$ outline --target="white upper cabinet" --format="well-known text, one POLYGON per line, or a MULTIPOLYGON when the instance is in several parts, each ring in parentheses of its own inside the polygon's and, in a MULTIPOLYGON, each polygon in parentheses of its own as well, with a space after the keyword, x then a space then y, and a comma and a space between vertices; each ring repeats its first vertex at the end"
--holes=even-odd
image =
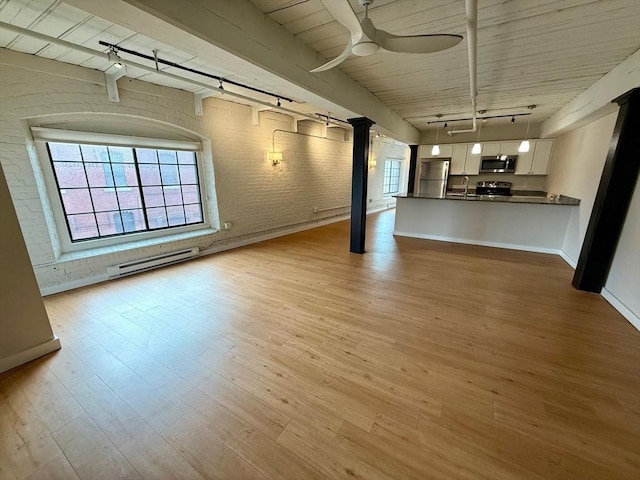
POLYGON ((433 155, 432 152, 433 145, 419 145, 418 150, 418 158, 448 158, 452 157, 453 145, 445 145, 439 144, 440 151, 439 155, 433 155))
POLYGON ((487 143, 482 145, 482 156, 495 156, 504 152, 501 152, 501 144, 499 143, 487 143))
POLYGON ((531 173, 531 169, 533 161, 535 146, 535 141, 530 141, 530 148, 528 152, 524 152, 518 153, 518 158, 516 162, 516 166, 515 175, 526 175, 531 173))
POLYGON ((506 155, 517 155, 519 154, 518 150, 520 142, 504 142, 502 143, 501 144, 500 151, 499 153, 506 155))
POLYGON ((553 140, 538 140, 536 142, 531 171, 532 174, 541 175, 546 175, 548 171, 552 152, 553 140))
POLYGON ((440 153, 436 156, 432 154, 432 145, 419 145, 418 150, 418 158, 451 158, 449 175, 478 175, 480 169, 482 156, 509 155, 518 155, 515 175, 544 175, 548 174, 553 145, 553 139, 544 140, 530 140, 530 151, 525 153, 517 152, 521 141, 490 142, 482 143, 482 152, 478 154, 471 154, 473 143, 440 145, 440 153))
POLYGON ((548 172, 551 156, 553 144, 553 140, 535 140, 530 142, 530 148, 529 152, 523 153, 519 153, 517 158, 515 175, 546 175, 548 172))
POLYGON ((469 144, 467 150, 466 160, 465 165, 464 174, 469 175, 478 175, 479 173, 482 154, 473 154, 472 151, 473 144, 469 144))
POLYGON ((456 175, 465 174, 465 164, 467 156, 467 144, 458 144, 453 146, 449 171, 449 175, 456 175))

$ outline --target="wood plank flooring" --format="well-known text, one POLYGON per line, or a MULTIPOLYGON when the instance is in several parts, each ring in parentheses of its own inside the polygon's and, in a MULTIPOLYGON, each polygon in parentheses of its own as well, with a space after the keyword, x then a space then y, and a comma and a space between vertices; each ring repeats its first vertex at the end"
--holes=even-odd
POLYGON ((64 349, 0 376, 0 479, 421 479, 640 479, 640 334, 600 296, 576 291, 570 285, 572 270, 556 256, 392 237, 394 211, 369 216, 368 254, 348 254, 348 222, 342 222, 127 278, 45 298, 46 308, 64 349))

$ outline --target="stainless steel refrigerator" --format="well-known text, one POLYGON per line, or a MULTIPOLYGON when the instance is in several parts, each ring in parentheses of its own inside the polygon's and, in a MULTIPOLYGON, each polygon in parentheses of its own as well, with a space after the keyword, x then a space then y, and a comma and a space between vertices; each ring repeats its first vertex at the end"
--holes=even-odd
POLYGON ((444 198, 446 191, 450 162, 451 158, 442 158, 438 159, 420 159, 417 191, 418 195, 436 198, 444 198))

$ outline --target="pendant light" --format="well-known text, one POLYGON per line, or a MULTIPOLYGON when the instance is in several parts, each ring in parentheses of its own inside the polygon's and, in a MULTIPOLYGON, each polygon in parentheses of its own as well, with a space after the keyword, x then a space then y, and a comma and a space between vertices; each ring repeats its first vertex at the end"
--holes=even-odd
POLYGON ((479 121, 478 128, 477 142, 473 145, 471 152, 473 154, 481 154, 482 150, 482 146, 480 142, 480 135, 482 123, 480 122, 479 121))
POLYGON ((530 125, 531 111, 537 106, 533 105, 531 105, 527 108, 530 110, 529 117, 527 122, 527 126, 525 138, 520 144, 518 150, 519 153, 525 153, 529 152, 530 148, 530 143, 528 139, 529 137, 529 129, 530 125))
MULTIPOLYGON (((439 125, 437 125, 436 139, 431 151, 431 155, 434 156, 438 156, 440 153, 440 148, 438 144, 439 132, 439 125)), ((437 118, 440 119, 442 116, 442 114, 436 114, 437 118)))

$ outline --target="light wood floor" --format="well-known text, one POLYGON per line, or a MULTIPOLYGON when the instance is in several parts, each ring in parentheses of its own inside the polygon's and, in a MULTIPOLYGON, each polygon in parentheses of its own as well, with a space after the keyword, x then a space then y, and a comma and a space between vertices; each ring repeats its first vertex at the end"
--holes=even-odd
POLYGON ((368 254, 349 254, 347 221, 140 275, 45 298, 52 323, 64 349, 0 377, 0 478, 39 479, 314 479, 640 479, 640 334, 599 296, 575 291, 570 284, 572 270, 556 256, 392 237, 393 211, 369 216, 368 254))

